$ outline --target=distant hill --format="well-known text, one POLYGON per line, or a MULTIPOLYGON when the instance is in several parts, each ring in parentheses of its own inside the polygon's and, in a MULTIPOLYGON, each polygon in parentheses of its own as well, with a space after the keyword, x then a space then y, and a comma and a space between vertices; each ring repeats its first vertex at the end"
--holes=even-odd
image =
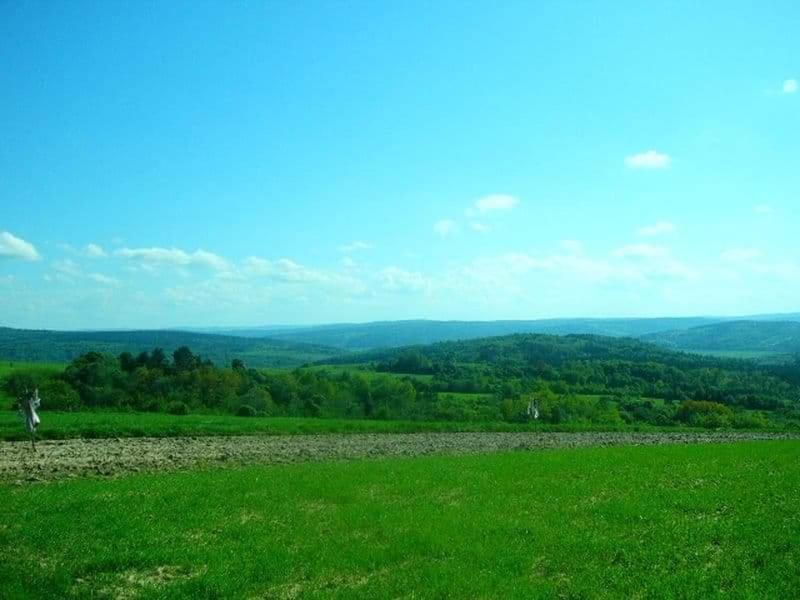
POLYGON ((166 330, 73 332, 0 328, 0 359, 11 361, 68 362, 87 351, 97 351, 117 355, 125 351, 137 353, 159 347, 169 353, 181 346, 188 346, 193 352, 211 360, 219 366, 226 366, 235 358, 241 359, 250 367, 290 367, 334 357, 343 354, 340 349, 291 341, 265 338, 255 338, 166 330))
POLYGON ((389 321, 358 324, 343 324, 297 327, 281 327, 221 329, 214 332, 238 336, 257 337, 266 336, 287 341, 318 344, 335 347, 350 351, 358 351, 376 348, 389 348, 449 341, 464 340, 521 333, 532 333, 558 335, 579 334, 591 334, 618 337, 638 337, 651 333, 691 327, 718 322, 720 319, 705 317, 683 318, 615 319, 569 319, 482 321, 445 321, 423 320, 389 321))
POLYGON ((800 323, 795 321, 741 320, 699 326, 678 330, 659 332, 643 336, 642 339, 665 347, 689 351, 707 351, 728 352, 739 351, 773 353, 800 353, 800 323))
POLYGON ((492 391, 502 395, 514 395, 514 380, 547 381, 554 393, 609 394, 642 398, 661 398, 667 400, 703 400, 752 409, 797 408, 800 381, 792 367, 766 366, 750 361, 680 352, 631 338, 618 338, 590 335, 559 336, 536 334, 513 335, 356 353, 330 363, 346 362, 362 369, 406 375, 428 375, 433 385, 450 392, 471 393, 492 391))
POLYGON ((565 364, 577 361, 591 362, 600 361, 623 361, 633 363, 657 363, 683 369, 709 367, 749 370, 757 368, 754 363, 711 356, 699 356, 628 337, 614 337, 585 334, 553 335, 549 334, 512 334, 508 335, 394 348, 375 349, 346 355, 325 361, 327 364, 346 363, 350 364, 391 362, 399 358, 418 354, 435 363, 450 363, 456 365, 489 365, 504 368, 522 365, 544 365, 557 368, 565 364))

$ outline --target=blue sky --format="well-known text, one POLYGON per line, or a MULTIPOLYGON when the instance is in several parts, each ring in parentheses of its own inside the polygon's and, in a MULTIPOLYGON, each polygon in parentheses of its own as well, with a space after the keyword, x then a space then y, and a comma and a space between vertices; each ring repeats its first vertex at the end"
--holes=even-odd
POLYGON ((800 90, 800 6, 795 2, 687 2, 633 3, 615 2, 91 3, 3 3, 0 14, 0 324, 19 327, 80 328, 342 322, 413 318, 474 319, 765 313, 800 310, 800 90))

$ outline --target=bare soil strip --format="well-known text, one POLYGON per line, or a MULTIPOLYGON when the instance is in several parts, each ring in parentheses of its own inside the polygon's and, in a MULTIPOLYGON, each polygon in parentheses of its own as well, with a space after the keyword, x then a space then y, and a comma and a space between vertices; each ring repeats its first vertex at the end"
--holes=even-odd
POLYGON ((281 464, 314 461, 443 454, 468 454, 504 451, 593 446, 739 442, 755 440, 800 439, 797 434, 735 432, 647 433, 621 432, 547 433, 477 433, 339 434, 321 435, 146 438, 57 440, 40 442, 35 453, 28 442, 0 442, 0 481, 21 483, 83 477, 112 477, 134 472, 172 471, 207 466, 235 466, 253 464, 281 464))

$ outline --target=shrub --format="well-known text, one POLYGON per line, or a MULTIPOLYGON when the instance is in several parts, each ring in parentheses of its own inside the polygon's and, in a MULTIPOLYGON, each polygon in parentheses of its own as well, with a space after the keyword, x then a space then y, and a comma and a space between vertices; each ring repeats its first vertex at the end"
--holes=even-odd
POLYGON ((681 421, 693 426, 709 428, 715 428, 729 426, 733 418, 733 411, 726 406, 718 403, 707 401, 699 401, 689 400, 681 403, 676 413, 676 418, 681 421))
POLYGON ((70 411, 80 408, 80 398, 77 392, 63 380, 57 379, 51 379, 44 382, 39 391, 42 403, 41 408, 44 410, 53 410, 70 411))
POLYGON ((257 416, 257 412, 255 408, 249 405, 240 405, 236 412, 236 416, 249 417, 253 417, 257 416))
POLYGON ((174 415, 186 415, 189 411, 188 407, 185 402, 179 401, 173 401, 168 404, 166 409, 167 413, 174 415))
POLYGON ((733 427, 741 429, 758 429, 766 427, 770 424, 769 423, 765 415, 759 412, 748 413, 740 412, 735 414, 733 421, 733 427))

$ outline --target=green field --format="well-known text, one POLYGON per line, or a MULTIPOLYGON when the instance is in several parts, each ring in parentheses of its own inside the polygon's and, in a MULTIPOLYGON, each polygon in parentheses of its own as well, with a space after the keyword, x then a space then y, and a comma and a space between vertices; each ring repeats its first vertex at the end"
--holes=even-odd
POLYGON ((726 445, 598 448, 475 456, 396 459, 133 476, 111 481, 89 480, 0 488, 4 516, 0 530, 0 589, 7 598, 99 597, 184 598, 314 598, 455 597, 486 598, 579 597, 794 598, 800 583, 800 510, 800 442, 753 442, 726 445))
MULTIPOLYGON (((37 439, 140 437, 202 436, 211 435, 280 435, 326 433, 401 433, 424 432, 492 431, 608 431, 614 428, 599 426, 568 424, 558 425, 540 423, 518 424, 501 422, 405 421, 287 417, 244 417, 208 414, 194 414, 179 416, 160 413, 111 412, 101 411, 61 412, 45 411, 41 413, 42 422, 37 432, 37 439)), ((16 411, 0 411, 0 440, 27 440, 28 436, 16 411)), ((659 428, 643 425, 616 428, 625 431, 687 430, 687 428, 659 428)))

